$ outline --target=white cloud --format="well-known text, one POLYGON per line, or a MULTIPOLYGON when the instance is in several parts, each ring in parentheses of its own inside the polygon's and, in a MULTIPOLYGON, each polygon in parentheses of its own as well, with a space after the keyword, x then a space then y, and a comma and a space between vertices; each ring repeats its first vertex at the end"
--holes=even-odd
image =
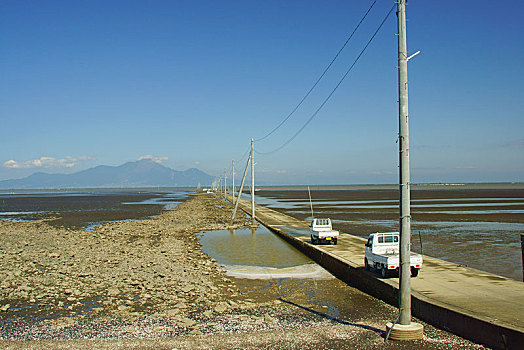
POLYGON ((476 167, 472 166, 459 166, 455 167, 455 169, 476 169, 476 167))
POLYGON ((168 160, 169 158, 166 156, 159 156, 145 155, 138 158, 139 161, 142 160, 146 159, 151 160, 157 163, 162 163, 168 160))
POLYGON ((13 160, 9 160, 4 162, 3 166, 7 168, 21 169, 38 168, 71 168, 77 165, 83 161, 96 159, 92 156, 80 156, 75 158, 70 156, 64 157, 66 158, 57 159, 53 157, 44 157, 46 156, 36 159, 20 162, 13 160))

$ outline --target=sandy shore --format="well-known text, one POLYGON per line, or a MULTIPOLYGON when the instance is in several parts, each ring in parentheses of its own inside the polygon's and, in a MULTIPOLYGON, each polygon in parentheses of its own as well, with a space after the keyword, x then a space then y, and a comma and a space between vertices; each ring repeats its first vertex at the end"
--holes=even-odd
MULTIPOLYGON (((299 289, 319 288, 314 281, 298 281, 296 289, 291 282, 283 298, 280 284, 231 279, 202 250, 195 232, 228 228, 231 209, 212 196, 203 194, 194 196, 171 211, 152 219, 104 224, 90 231, 51 227, 46 220, 34 222, 0 222, 1 249, 0 256, 0 348, 115 348, 180 348, 184 349, 231 348, 286 348, 295 349, 338 348, 439 348, 477 348, 474 344, 426 325, 426 337, 423 341, 383 344, 385 320, 395 319, 396 309, 347 286, 335 279, 323 283, 325 293, 346 300, 347 310, 340 310, 351 319, 328 316, 324 305, 313 305, 307 293, 299 294, 299 289)), ((241 228, 249 222, 243 217, 234 224, 241 228)))

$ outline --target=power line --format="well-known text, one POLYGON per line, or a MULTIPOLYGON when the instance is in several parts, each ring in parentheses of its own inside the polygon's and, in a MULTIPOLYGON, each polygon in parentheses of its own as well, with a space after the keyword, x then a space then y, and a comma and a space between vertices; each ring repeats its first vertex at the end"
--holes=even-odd
POLYGON ((362 50, 349 68, 334 88, 322 103, 317 109, 298 131, 289 139, 279 147, 271 151, 267 152, 261 152, 255 151, 255 153, 262 155, 266 155, 274 153, 280 150, 286 146, 294 140, 305 128, 314 118, 320 111, 329 100, 356 64, 367 48, 373 40, 384 24, 392 12, 396 5, 396 3, 388 12, 377 29, 362 50))
POLYGON ((323 72, 313 85, 301 100, 289 114, 273 129, 269 133, 262 137, 254 140, 256 142, 261 141, 268 137, 272 134, 278 129, 291 117, 307 98, 310 94, 315 88, 333 64, 343 50, 354 35, 371 10, 374 6, 377 0, 375 0, 371 5, 362 18, 358 24, 337 53, 329 64, 324 70, 323 72))
POLYGON ((243 155, 240 159, 236 160, 235 161, 239 163, 243 160, 250 151, 251 149, 251 145, 249 145, 247 149, 243 155))

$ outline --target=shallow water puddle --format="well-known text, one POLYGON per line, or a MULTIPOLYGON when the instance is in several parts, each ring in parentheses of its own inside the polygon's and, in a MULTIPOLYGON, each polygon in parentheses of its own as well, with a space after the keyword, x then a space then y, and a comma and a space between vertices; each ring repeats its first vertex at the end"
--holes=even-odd
POLYGON ((261 225, 256 230, 252 229, 224 230, 203 232, 199 234, 203 251, 216 260, 218 264, 224 267, 227 275, 239 278, 260 279, 305 278, 324 279, 333 277, 328 272, 283 240, 271 232, 265 227, 261 225))

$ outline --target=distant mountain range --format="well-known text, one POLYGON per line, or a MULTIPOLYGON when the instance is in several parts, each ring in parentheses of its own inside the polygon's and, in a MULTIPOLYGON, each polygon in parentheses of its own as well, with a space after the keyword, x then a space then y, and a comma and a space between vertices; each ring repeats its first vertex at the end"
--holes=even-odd
POLYGON ((199 185, 204 186, 209 186, 215 178, 200 170, 193 168, 183 171, 177 171, 164 166, 149 159, 144 159, 134 162, 129 162, 119 166, 99 166, 70 174, 52 174, 41 172, 34 173, 26 178, 0 181, 0 188, 5 189, 38 189, 61 188, 134 187, 148 187, 152 186, 173 187, 195 187, 199 185))

